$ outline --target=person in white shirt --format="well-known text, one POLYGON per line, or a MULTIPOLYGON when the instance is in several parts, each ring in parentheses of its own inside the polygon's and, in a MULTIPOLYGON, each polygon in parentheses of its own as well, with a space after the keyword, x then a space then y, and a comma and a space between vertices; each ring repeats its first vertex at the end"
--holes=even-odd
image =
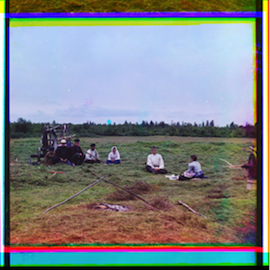
POLYGON ((90 145, 91 149, 89 149, 86 153, 84 162, 89 163, 100 163, 100 161, 98 153, 96 149, 95 148, 95 144, 92 144, 90 145))
POLYGON ((108 160, 105 162, 108 164, 118 164, 122 163, 120 161, 120 155, 118 151, 116 146, 113 146, 111 149, 111 151, 108 156, 108 160))
POLYGON ((152 154, 148 155, 147 160, 146 170, 149 172, 151 172, 157 174, 166 174, 167 172, 167 171, 164 167, 164 162, 162 156, 159 154, 157 154, 157 149, 154 145, 151 150, 152 150, 152 154))

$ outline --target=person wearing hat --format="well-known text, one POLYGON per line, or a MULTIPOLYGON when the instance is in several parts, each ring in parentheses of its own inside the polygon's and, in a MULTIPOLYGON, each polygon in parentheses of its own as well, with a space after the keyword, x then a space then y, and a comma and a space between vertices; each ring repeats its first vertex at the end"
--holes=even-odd
POLYGON ((90 147, 91 147, 86 153, 84 162, 89 163, 100 163, 99 155, 96 149, 95 148, 95 144, 91 144, 90 147))
POLYGON ((55 154, 56 158, 58 158, 58 162, 61 163, 65 163, 69 165, 73 165, 72 164, 69 159, 70 155, 70 150, 66 145, 66 140, 64 139, 61 140, 61 145, 59 146, 58 147, 55 154))
POLYGON ((248 159, 248 163, 247 163, 240 167, 248 170, 248 174, 249 179, 256 179, 257 175, 257 151, 256 147, 252 146, 249 146, 251 152, 248 159))
POLYGON ((55 154, 54 147, 52 146, 50 146, 49 150, 46 154, 45 156, 44 163, 49 166, 50 166, 58 162, 58 161, 55 160, 54 157, 55 159, 55 154))
POLYGON ((75 139, 74 141, 74 145, 70 147, 70 159, 71 163, 77 166, 77 165, 81 165, 83 163, 85 156, 79 144, 80 140, 79 139, 75 139))

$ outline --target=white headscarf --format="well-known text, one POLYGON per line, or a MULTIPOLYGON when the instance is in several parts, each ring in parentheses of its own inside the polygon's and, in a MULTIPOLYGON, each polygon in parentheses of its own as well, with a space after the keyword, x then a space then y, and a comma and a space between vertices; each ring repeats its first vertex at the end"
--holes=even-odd
POLYGON ((110 160, 113 159, 118 160, 119 159, 120 161, 120 155, 118 151, 116 146, 113 146, 111 149, 111 151, 108 156, 109 161, 110 160), (114 153, 113 154, 113 150, 115 147, 116 152, 114 153))

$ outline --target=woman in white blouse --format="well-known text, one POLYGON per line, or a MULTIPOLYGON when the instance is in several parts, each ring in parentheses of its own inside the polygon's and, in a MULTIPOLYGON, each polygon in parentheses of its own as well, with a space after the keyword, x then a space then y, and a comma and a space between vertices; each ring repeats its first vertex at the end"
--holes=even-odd
POLYGON ((118 151, 116 146, 113 146, 111 149, 111 151, 108 156, 108 160, 105 162, 108 164, 118 164, 122 163, 120 161, 120 155, 118 151))

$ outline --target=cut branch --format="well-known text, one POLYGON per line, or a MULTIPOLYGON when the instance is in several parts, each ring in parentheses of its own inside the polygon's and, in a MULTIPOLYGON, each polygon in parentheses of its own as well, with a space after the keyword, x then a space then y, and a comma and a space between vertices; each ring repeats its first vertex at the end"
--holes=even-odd
POLYGON ((224 166, 226 167, 230 167, 228 168, 235 169, 241 167, 241 165, 234 165, 227 161, 227 160, 219 158, 221 160, 227 163, 229 166, 224 166))
POLYGON ((106 177, 104 176, 100 178, 100 179, 93 183, 88 186, 76 194, 62 202, 51 207, 47 209, 44 213, 44 214, 53 209, 54 208, 55 208, 63 204, 68 201, 77 196, 89 188, 93 186, 106 177))
POLYGON ((57 174, 57 172, 54 172, 47 180, 51 179, 51 178, 57 174))
POLYGON ((228 165, 233 166, 231 163, 224 159, 218 158, 221 160, 227 163, 228 165))
POLYGON ((194 213, 203 217, 206 218, 205 216, 197 212, 190 207, 186 204, 181 201, 178 201, 179 204, 184 206, 194 213))

